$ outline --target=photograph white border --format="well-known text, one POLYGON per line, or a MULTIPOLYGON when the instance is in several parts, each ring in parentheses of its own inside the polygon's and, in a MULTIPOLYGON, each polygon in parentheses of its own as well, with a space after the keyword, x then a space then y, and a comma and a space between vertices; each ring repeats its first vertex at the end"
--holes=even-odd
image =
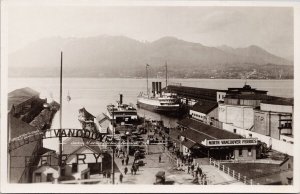
POLYGON ((180 193, 221 192, 228 192, 232 193, 241 192, 277 193, 296 192, 300 192, 299 185, 300 181, 299 176, 300 169, 299 165, 299 153, 297 148, 300 148, 299 139, 300 132, 297 130, 300 126, 298 121, 300 109, 298 105, 300 92, 298 87, 300 71, 299 72, 300 52, 299 44, 300 42, 300 2, 292 1, 266 1, 262 2, 256 1, 169 1, 165 0, 157 1, 107 1, 85 0, 79 0, 75 1, 69 0, 64 1, 56 0, 2 0, 1 3, 1 133, 1 191, 6 193, 15 192, 15 193, 24 192, 48 192, 55 193, 59 192, 74 193, 102 192, 106 193, 119 192, 130 192, 141 193, 145 192, 158 193, 180 193), (201 186, 197 185, 193 186, 183 185, 161 186, 157 185, 76 185, 42 184, 8 184, 7 181, 7 97, 7 77, 8 73, 7 54, 7 33, 6 24, 7 11, 6 7, 12 5, 21 5, 28 6, 35 4, 46 6, 58 5, 83 6, 237 6, 292 7, 294 8, 294 96, 294 139, 296 140, 294 143, 294 173, 294 186, 277 186, 257 185, 253 186, 245 185, 209 185, 201 186))

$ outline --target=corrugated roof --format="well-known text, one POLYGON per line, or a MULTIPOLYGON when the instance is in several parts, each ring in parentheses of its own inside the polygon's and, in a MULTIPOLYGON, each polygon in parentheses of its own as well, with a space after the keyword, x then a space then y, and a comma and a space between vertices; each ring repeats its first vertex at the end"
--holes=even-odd
POLYGON ((195 110, 194 111, 202 113, 207 114, 217 107, 218 107, 218 103, 213 101, 201 100, 199 100, 192 108, 191 110, 195 110))
MULTIPOLYGON (((242 138, 242 136, 223 130, 203 123, 194 119, 186 118, 182 120, 177 123, 187 128, 189 128, 184 131, 184 133, 189 134, 193 134, 195 135, 190 135, 192 140, 192 137, 196 135, 196 133, 202 134, 200 136, 198 135, 196 136, 202 139, 204 139, 199 137, 204 137, 207 139, 237 139, 242 138), (187 130, 190 129, 192 130, 187 130)), ((202 140, 200 142, 198 141, 195 142, 201 143, 202 140)), ((198 140, 194 138, 193 138, 193 140, 198 140)))
POLYGON ((182 141, 182 144, 186 147, 190 149, 191 148, 195 145, 198 144, 194 142, 187 139, 187 140, 182 141))
POLYGON ((17 89, 9 93, 8 94, 8 110, 10 110, 12 106, 13 105, 17 105, 28 100, 34 96, 36 96, 40 94, 40 93, 28 87, 23 88, 17 89))
POLYGON ((25 122, 23 122, 23 121, 12 116, 10 116, 10 127, 11 139, 14 138, 15 138, 23 134, 35 131, 37 130, 36 128, 30 125, 25 122))

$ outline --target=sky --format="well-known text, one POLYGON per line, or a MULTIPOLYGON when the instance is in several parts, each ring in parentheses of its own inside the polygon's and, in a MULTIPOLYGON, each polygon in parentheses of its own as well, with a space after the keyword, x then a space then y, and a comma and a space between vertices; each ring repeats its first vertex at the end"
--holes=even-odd
POLYGON ((3 18, 5 25, 1 28, 5 28, 8 36, 8 52, 12 52, 27 45, 31 42, 44 38, 57 36, 64 37, 86 37, 104 35, 119 35, 126 36, 141 41, 153 41, 165 36, 173 36, 188 41, 200 43, 207 46, 216 46, 227 45, 233 47, 246 47, 252 45, 257 45, 276 55, 284 57, 289 57, 293 56, 293 9, 280 7, 211 7, 191 6, 187 7, 179 6, 127 6, 123 7, 111 6, 60 6, 56 5, 50 6, 20 5, 17 4, 4 7, 8 14, 3 18))

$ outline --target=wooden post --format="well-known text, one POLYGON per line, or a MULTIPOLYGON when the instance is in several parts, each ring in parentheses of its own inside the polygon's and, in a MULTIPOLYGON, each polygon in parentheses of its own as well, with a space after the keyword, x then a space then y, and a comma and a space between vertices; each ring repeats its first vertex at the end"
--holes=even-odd
POLYGON ((233 169, 233 179, 235 176, 235 171, 233 169))
POLYGON ((253 179, 250 179, 250 184, 253 185, 253 179))
POLYGON ((228 174, 230 174, 230 168, 228 166, 228 174))
POLYGON ((222 167, 223 170, 222 170, 224 173, 225 168, 223 164, 222 167))
POLYGON ((246 176, 244 176, 244 182, 246 185, 246 176))

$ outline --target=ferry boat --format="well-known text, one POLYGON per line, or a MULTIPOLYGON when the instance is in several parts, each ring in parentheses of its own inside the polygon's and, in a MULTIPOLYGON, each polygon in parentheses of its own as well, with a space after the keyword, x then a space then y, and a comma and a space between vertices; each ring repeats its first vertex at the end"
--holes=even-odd
MULTIPOLYGON (((140 94, 137 99, 137 106, 140 108, 146 109, 154 112, 163 113, 175 113, 179 111, 180 107, 180 105, 176 94, 168 92, 163 92, 161 88, 161 82, 152 82, 152 93, 151 97, 149 94, 148 87, 148 69, 149 65, 147 63, 146 67, 147 81, 147 94, 140 93, 140 94)), ((167 85, 167 64, 166 66, 166 87, 167 85)))
POLYGON ((120 94, 120 100, 116 103, 118 103, 116 106, 112 104, 108 105, 107 108, 107 115, 110 120, 115 120, 116 124, 132 124, 138 120, 138 117, 136 108, 133 107, 133 105, 124 104, 123 101, 123 96, 124 95, 120 94))

